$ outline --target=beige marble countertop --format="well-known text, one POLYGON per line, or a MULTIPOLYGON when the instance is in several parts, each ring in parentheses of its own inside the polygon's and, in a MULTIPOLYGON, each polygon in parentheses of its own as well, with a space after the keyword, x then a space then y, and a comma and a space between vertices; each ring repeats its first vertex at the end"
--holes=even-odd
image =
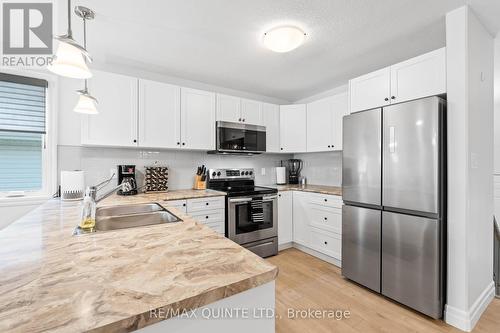
POLYGON ((285 185, 270 185, 267 187, 272 187, 278 189, 278 191, 299 191, 317 193, 322 194, 342 196, 342 188, 337 186, 315 185, 310 185, 308 184, 304 186, 300 185, 287 184, 285 185))
MULTIPOLYGON (((27 215, 0 231, 0 332, 75 332, 84 331, 107 332, 126 332, 147 326, 160 320, 149 316, 151 309, 194 309, 274 280, 277 274, 277 267, 176 210, 170 209, 173 213, 182 218, 184 222, 126 229, 76 236, 71 235, 78 222, 80 211, 80 203, 68 202, 52 199, 27 215)), ((111 197, 106 204, 113 203, 111 197)))
POLYGON ((126 196, 122 196, 115 194, 111 195, 103 200, 99 202, 99 206, 117 205, 133 203, 140 203, 155 202, 160 203, 164 201, 175 200, 180 200, 197 198, 210 197, 224 196, 227 194, 224 192, 207 189, 208 190, 195 190, 189 189, 187 190, 172 190, 167 192, 159 193, 140 193, 136 195, 126 196))

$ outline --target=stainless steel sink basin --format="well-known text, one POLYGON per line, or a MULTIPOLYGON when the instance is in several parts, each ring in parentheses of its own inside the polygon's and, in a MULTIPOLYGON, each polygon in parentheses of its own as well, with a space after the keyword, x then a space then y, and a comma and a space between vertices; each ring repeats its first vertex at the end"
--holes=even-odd
POLYGON ((127 228, 137 227, 157 224, 178 222, 182 220, 158 204, 153 203, 151 204, 142 204, 107 207, 101 207, 96 210, 96 222, 95 229, 98 231, 104 231, 127 228))
MULTIPOLYGON (((166 223, 180 222, 182 220, 155 202, 149 204, 139 204, 118 206, 104 207, 97 208, 96 213, 96 223, 93 232, 98 231, 105 231, 128 228, 138 227, 166 223)), ((78 228, 77 227, 74 234, 88 233, 78 228)))

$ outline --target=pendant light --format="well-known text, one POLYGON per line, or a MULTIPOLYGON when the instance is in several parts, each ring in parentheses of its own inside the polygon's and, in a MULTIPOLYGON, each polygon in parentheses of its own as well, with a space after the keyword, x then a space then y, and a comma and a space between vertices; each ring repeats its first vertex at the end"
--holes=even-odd
MULTIPOLYGON (((74 112, 88 114, 98 114, 97 105, 97 99, 90 94, 88 90, 88 85, 87 78, 85 78, 84 88, 83 90, 79 90, 76 92, 80 95, 77 104, 74 109, 74 112)), ((85 49, 87 47, 86 42, 86 21, 94 19, 95 15, 91 9, 82 6, 78 6, 74 8, 76 14, 83 19, 84 45, 85 49)))
MULTIPOLYGON (((78 44, 74 39, 72 35, 71 24, 71 0, 68 0, 68 27, 67 34, 55 37, 55 39, 59 41, 59 45, 56 54, 53 56, 51 64, 47 66, 48 70, 56 74, 67 77, 81 79, 91 78, 92 74, 87 66, 87 62, 92 62, 92 60, 86 49, 78 44)), ((94 13, 90 10, 92 17, 93 19, 94 13)))

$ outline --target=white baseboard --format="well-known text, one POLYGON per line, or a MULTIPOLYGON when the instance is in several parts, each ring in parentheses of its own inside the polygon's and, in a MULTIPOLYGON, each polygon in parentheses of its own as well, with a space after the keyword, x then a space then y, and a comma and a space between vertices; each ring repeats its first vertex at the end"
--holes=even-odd
POLYGON ((455 327, 464 331, 469 332, 473 329, 479 320, 481 316, 495 296, 495 288, 493 280, 483 291, 470 308, 468 312, 454 307, 449 305, 445 305, 445 322, 455 327))
POLYGON ((278 251, 281 251, 286 249, 294 247, 293 246, 293 242, 287 242, 289 243, 278 244, 278 251))
POLYGON ((332 264, 338 267, 341 267, 341 261, 337 259, 321 253, 317 251, 303 245, 293 242, 293 247, 313 256, 314 256, 322 260, 332 264))

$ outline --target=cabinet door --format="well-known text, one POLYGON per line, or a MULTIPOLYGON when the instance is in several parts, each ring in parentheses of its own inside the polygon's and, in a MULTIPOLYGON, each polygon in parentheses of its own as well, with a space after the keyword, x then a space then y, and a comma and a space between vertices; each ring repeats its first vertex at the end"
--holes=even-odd
POLYGON ((309 205, 308 204, 307 196, 308 194, 304 192, 298 192, 294 191, 293 194, 293 233, 293 241, 302 245, 307 246, 309 245, 310 235, 307 210, 309 205))
POLYGON ((292 191, 285 191, 278 194, 278 245, 289 243, 293 241, 293 225, 292 202, 292 191))
POLYGON ((220 94, 217 94, 217 120, 220 121, 236 122, 240 122, 242 118, 241 115, 241 99, 237 97, 220 94))
POLYGON ((139 147, 166 148, 180 148, 180 87, 153 81, 139 79, 139 147))
POLYGON ((391 69, 389 67, 367 74, 349 81, 350 105, 350 112, 360 111, 374 108, 390 104, 390 75, 391 69))
POLYGON ((307 132, 306 124, 307 120, 306 111, 306 104, 298 104, 294 105, 280 105, 280 151, 289 153, 296 152, 305 152, 307 149, 307 139, 306 130, 307 132))
POLYGON ((332 125, 332 134, 333 138, 332 145, 332 150, 342 150, 343 148, 342 140, 343 134, 343 117, 349 114, 348 103, 348 93, 344 93, 333 96, 332 101, 333 116, 332 117, 333 124, 332 125))
POLYGON ((332 144, 333 106, 333 97, 329 97, 306 104, 307 105, 307 152, 313 152, 328 151, 332 150, 332 144))
POLYGON ((95 115, 84 116, 82 122, 82 144, 106 146, 121 146, 125 147, 132 146, 137 146, 137 120, 138 112, 137 108, 138 94, 138 79, 132 77, 110 73, 95 71, 93 76, 89 81, 89 89, 99 102, 98 106, 99 114, 95 115))
POLYGON ((391 66, 391 103, 397 103, 424 97, 438 95, 446 93, 446 61, 445 48, 439 49, 411 59, 391 66))
POLYGON ((210 92, 200 90, 185 88, 181 88, 181 142, 182 148, 206 150, 210 150, 215 148, 215 115, 216 111, 215 106, 215 94, 210 92))
POLYGON ((270 152, 275 153, 280 152, 280 109, 278 105, 265 103, 263 105, 263 122, 266 129, 266 152, 270 152))
POLYGON ((245 99, 241 99, 241 112, 242 122, 255 125, 262 125, 262 103, 257 101, 245 99))

